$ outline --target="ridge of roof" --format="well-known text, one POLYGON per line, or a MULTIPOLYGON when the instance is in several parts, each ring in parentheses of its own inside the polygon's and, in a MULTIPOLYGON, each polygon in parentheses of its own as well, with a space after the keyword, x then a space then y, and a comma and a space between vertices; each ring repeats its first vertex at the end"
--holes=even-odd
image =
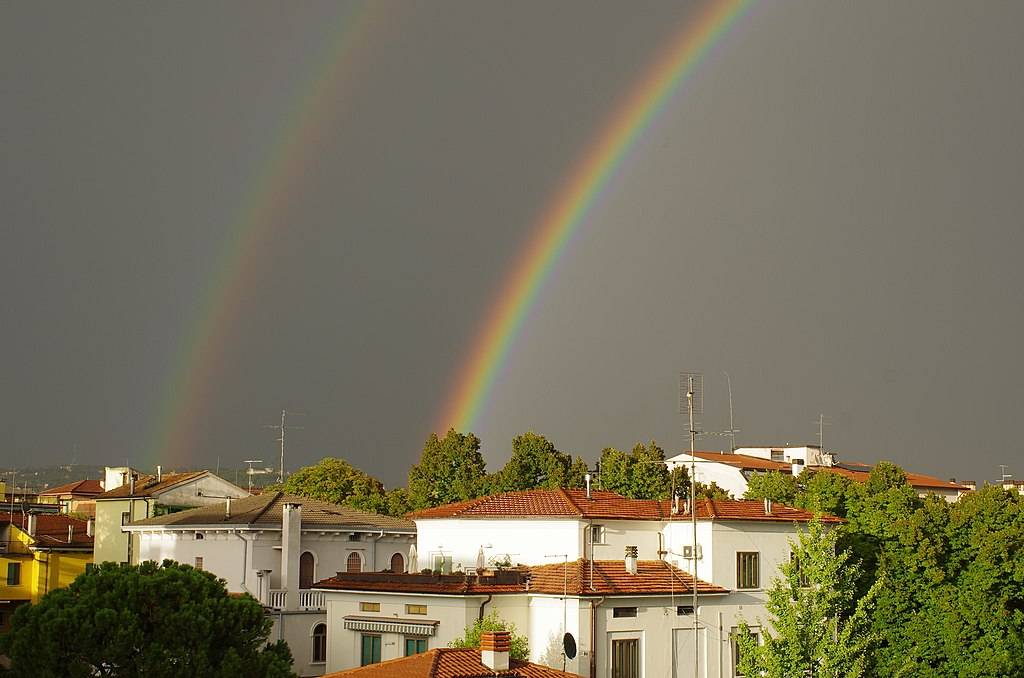
POLYGON ((94 495, 103 493, 102 483, 98 480, 92 479, 81 479, 83 480, 73 481, 48 489, 39 492, 39 496, 47 496, 61 494, 87 494, 94 495), (89 484, 88 489, 82 486, 89 484))
POLYGON ((126 483, 105 492, 97 496, 95 500, 122 499, 133 497, 149 497, 156 493, 175 487, 179 485, 212 474, 207 470, 176 473, 164 473, 158 481, 156 476, 148 474, 140 474, 135 484, 135 493, 131 491, 131 483, 126 483))

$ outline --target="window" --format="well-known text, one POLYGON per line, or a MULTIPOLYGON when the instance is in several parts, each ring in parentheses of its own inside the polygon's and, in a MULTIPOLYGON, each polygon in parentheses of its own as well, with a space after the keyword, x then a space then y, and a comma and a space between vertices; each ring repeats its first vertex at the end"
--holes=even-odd
POLYGON ((129 522, 130 513, 129 511, 125 511, 121 513, 121 525, 127 525, 129 522))
POLYGON ((375 635, 363 634, 361 637, 361 666, 377 663, 381 662, 381 636, 375 635))
POLYGON ((195 541, 196 540, 203 540, 205 537, 204 533, 200 532, 196 532, 194 536, 195 541))
POLYGON ((612 660, 612 667, 611 678, 640 678, 639 663, 639 639, 631 639, 613 640, 611 656, 612 660))
POLYGON ((411 656, 422 653, 427 652, 427 639, 419 637, 405 637, 405 656, 411 656))
POLYGON ((199 556, 195 556, 195 564, 194 566, 196 570, 203 570, 203 557, 199 556))
POLYGON ((6 582, 8 586, 18 586, 20 583, 20 571, 21 563, 8 563, 7 570, 7 580, 6 582))
POLYGON ((427 605, 410 604, 406 604, 405 607, 406 614, 425 615, 427 614, 427 605))
POLYGON ((613 607, 613 618, 635 618, 637 615, 637 607, 613 607))
POLYGON ((351 552, 347 558, 346 571, 349 573, 357 573, 361 572, 362 562, 360 555, 356 552, 351 552))
POLYGON ((591 544, 605 544, 605 529, 603 525, 590 525, 591 544))
POLYGON ((784 462, 784 454, 783 450, 777 450, 773 449, 771 452, 771 461, 776 462, 784 462))
POLYGON ((405 563, 403 555, 400 553, 394 553, 390 562, 390 570, 394 573, 401 573, 405 572, 405 563))
POLYGON ((759 552, 737 552, 737 568, 736 585, 738 589, 755 589, 759 587, 759 552))
POLYGON ((677 607, 677 611, 676 609, 677 616, 681 616, 692 615, 694 610, 693 606, 681 605, 677 607))
POLYGON ((348 537, 348 541, 355 542, 361 541, 361 536, 363 536, 359 533, 350 533, 348 537))
POLYGON ((312 656, 311 663, 317 663, 326 662, 327 646, 327 627, 325 623, 319 623, 314 626, 312 633, 312 656))
MULTIPOLYGON (((733 675, 737 678, 743 678, 743 674, 740 673, 738 668, 741 658, 741 652, 739 644, 737 640, 738 633, 738 629, 734 627, 731 634, 732 657, 733 675)), ((758 631, 752 627, 751 632, 756 643, 760 644, 760 637, 758 631)))
POLYGON ((360 602, 359 607, 361 612, 380 612, 380 602, 360 602))

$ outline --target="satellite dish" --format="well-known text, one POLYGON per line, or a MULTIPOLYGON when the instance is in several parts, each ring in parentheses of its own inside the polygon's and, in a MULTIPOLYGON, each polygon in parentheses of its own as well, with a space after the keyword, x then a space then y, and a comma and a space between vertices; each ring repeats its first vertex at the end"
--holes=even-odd
POLYGON ((567 632, 563 637, 563 648, 565 656, 569 659, 574 659, 577 654, 577 648, 575 640, 572 634, 567 632))

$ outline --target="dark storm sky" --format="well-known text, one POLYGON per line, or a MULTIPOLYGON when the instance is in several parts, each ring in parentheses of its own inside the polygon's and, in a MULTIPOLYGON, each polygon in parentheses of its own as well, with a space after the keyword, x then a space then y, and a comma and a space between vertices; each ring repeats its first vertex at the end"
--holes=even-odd
MULTIPOLYGON (((721 430, 729 424, 724 370, 732 379, 740 444, 814 443, 818 413, 831 417, 824 442, 849 460, 890 459, 920 472, 982 480, 996 478, 1000 462, 1024 474, 1015 422, 1022 408, 1024 141, 1023 4, 932 2, 761 2, 739 21, 636 145, 558 265, 514 346, 476 429, 492 469, 505 462, 513 435, 532 429, 592 461, 603 447, 654 438, 673 451, 683 444, 675 374, 685 368, 707 374, 705 430, 721 430)), ((377 3, 337 82, 327 82, 322 128, 302 153, 301 179, 286 195, 263 260, 250 272, 220 360, 205 380, 202 414, 193 423, 197 445, 181 457, 193 467, 274 456, 272 424, 283 407, 306 412, 290 441, 289 467, 341 455, 391 484, 403 482, 529 229, 614 110, 695 8, 674 2, 467 2, 377 3)), ((58 462, 149 464, 161 411, 226 242, 302 104, 351 7, 333 3, 24 3, 0 4, 0 352, 0 467, 58 462)), ((721 450, 727 440, 707 436, 700 447, 721 450)))

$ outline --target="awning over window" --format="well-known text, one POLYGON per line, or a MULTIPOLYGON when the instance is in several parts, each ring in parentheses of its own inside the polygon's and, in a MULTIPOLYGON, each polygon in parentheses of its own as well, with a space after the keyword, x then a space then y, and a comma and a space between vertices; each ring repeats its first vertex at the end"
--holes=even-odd
POLYGON ((357 616, 344 616, 344 628, 357 631, 366 631, 382 633, 393 633, 410 635, 435 636, 438 620, 390 618, 357 616))

